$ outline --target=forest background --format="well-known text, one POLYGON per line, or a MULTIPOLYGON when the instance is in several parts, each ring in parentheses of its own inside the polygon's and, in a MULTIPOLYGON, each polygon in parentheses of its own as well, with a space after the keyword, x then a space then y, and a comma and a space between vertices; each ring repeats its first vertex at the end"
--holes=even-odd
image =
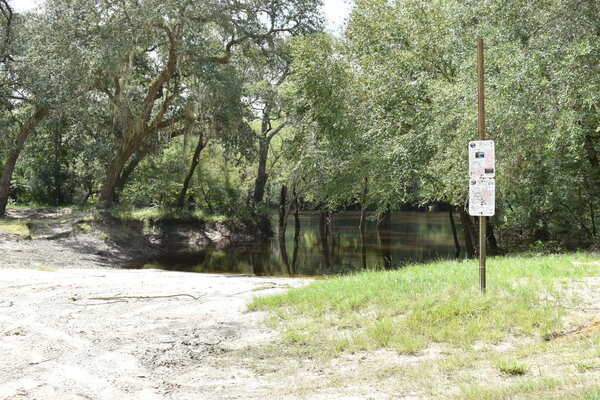
POLYGON ((598 213, 600 199, 600 5, 594 0, 467 0, 407 1, 356 0, 344 30, 336 34, 325 31, 320 0, 165 0, 48 0, 34 12, 18 12, 11 0, 0 0, 0 216, 8 205, 92 205, 104 209, 118 207, 148 207, 238 218, 266 234, 270 229, 264 216, 277 204, 287 213, 294 207, 327 213, 356 208, 384 223, 393 210, 430 206, 455 212, 460 220, 468 255, 477 254, 476 227, 464 210, 468 191, 467 142, 476 138, 476 104, 475 39, 486 40, 487 136, 497 142, 497 213, 490 221, 489 247, 511 249, 535 243, 556 248, 588 247, 598 243, 598 213))

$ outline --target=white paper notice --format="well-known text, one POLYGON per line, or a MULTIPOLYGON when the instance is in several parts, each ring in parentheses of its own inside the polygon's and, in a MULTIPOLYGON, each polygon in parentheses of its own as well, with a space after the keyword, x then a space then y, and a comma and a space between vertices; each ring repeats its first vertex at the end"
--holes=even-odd
POLYGON ((495 213, 495 178, 471 178, 469 183, 469 214, 472 216, 493 216, 495 213))
POLYGON ((494 141, 490 140, 483 140, 481 141, 473 141, 469 142, 469 174, 470 178, 488 177, 488 178, 495 177, 495 152, 494 141))

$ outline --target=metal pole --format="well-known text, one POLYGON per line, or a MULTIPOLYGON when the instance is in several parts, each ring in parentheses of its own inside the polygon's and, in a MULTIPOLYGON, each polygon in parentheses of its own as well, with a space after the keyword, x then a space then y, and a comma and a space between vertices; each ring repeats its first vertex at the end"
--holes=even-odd
MULTIPOLYGON (((485 140, 485 100, 484 77, 484 43, 482 38, 477 41, 477 62, 478 84, 478 130, 480 140, 485 140)), ((486 252, 487 220, 485 216, 479 216, 479 254, 480 288, 482 293, 485 293, 486 289, 486 252)))

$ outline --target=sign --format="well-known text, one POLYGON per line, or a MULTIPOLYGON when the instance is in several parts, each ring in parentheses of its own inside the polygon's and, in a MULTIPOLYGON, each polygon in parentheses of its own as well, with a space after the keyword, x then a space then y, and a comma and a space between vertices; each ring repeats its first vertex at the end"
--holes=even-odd
POLYGON ((495 177, 495 149, 493 140, 481 140, 477 141, 473 141, 469 142, 469 175, 471 179, 475 178, 475 179, 483 177, 491 178, 495 177))
POLYGON ((469 214, 472 216, 493 216, 495 213, 495 179, 483 177, 475 178, 471 177, 469 181, 469 214))

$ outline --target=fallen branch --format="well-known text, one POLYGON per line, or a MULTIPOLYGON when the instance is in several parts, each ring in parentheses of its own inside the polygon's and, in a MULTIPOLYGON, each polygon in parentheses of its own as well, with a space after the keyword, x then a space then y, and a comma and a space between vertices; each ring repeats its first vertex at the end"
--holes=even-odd
POLYGON ((253 288, 252 289, 234 293, 228 296, 229 297, 233 297, 242 294, 260 291, 264 290, 277 289, 287 289, 292 288, 292 286, 287 284, 274 284, 270 285, 266 285, 253 288))
POLYGON ((31 366, 38 365, 46 362, 55 360, 59 358, 60 357, 54 357, 49 359, 48 359, 37 362, 32 362, 28 364, 31 366))
POLYGON ((118 303, 129 303, 125 300, 117 300, 115 301, 111 301, 99 303, 84 303, 80 304, 74 303, 70 303, 70 304, 78 306, 87 306, 100 305, 104 305, 118 303))
POLYGON ((148 296, 124 296, 102 297, 96 297, 88 298, 88 300, 102 300, 104 301, 117 300, 140 299, 142 300, 146 299, 163 299, 168 298, 185 297, 189 297, 195 300, 199 300, 202 296, 197 297, 190 294, 173 294, 175 295, 170 295, 148 296))

